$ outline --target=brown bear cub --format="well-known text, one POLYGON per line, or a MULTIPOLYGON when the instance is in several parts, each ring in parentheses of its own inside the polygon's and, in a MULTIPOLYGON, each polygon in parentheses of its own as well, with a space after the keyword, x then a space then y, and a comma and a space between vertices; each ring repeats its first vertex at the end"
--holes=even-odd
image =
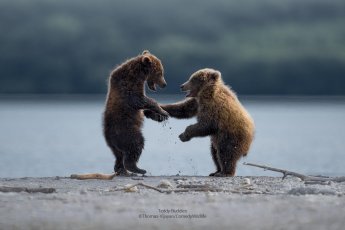
MULTIPOLYGON (((189 92, 186 96, 191 98, 178 103, 167 105, 160 105, 164 110, 168 112, 170 116, 177 118, 189 118, 197 116, 197 123, 189 126, 186 129, 179 137, 184 143, 194 137, 198 137, 211 136, 211 149, 212 157, 216 167, 216 172, 210 174, 210 176, 234 176, 237 162, 242 156, 246 156, 248 152, 254 136, 254 122, 248 113, 239 101, 235 93, 223 83, 220 72, 212 69, 203 69, 194 73, 187 82, 182 85, 181 90, 189 92)), ((145 115, 151 119, 158 120, 160 115, 148 110, 145 115)))
POLYGON ((144 139, 141 131, 143 120, 143 110, 154 111, 159 117, 160 121, 168 119, 168 113, 161 108, 154 100, 146 96, 144 85, 146 81, 151 90, 156 90, 156 84, 163 89, 167 85, 163 75, 163 67, 159 59, 145 50, 142 54, 128 60, 113 70, 109 77, 108 90, 103 120, 103 129, 106 142, 112 151, 116 159, 114 169, 116 174, 121 175, 128 175, 128 171, 135 173, 145 174, 146 171, 136 166, 144 146, 144 139))

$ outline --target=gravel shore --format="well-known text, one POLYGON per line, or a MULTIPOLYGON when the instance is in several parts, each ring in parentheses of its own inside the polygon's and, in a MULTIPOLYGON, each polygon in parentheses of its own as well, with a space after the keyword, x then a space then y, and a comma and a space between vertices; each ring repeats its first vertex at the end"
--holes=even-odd
POLYGON ((53 193, 0 192, 0 229, 146 229, 286 229, 344 229, 345 223, 345 183, 331 183, 324 185, 307 185, 297 178, 288 178, 284 180, 277 177, 244 177, 222 178, 179 176, 159 176, 155 177, 116 177, 111 181, 93 180, 76 180, 64 177, 42 178, 0 178, 0 187, 52 188, 53 193), (131 188, 127 187, 138 183, 158 187, 163 193, 140 185, 131 188))

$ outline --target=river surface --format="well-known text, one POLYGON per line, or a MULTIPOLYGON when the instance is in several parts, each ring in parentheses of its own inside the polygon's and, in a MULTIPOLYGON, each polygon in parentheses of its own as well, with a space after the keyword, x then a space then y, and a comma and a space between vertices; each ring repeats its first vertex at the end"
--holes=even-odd
MULTIPOLYGON (((102 172, 111 173, 113 169, 114 157, 106 145, 102 133, 102 114, 104 107, 104 99, 100 97, 81 96, 75 97, 19 96, 21 97, 0 97, 0 177, 57 176, 67 176, 73 173, 102 172)), ((252 116, 256 125, 255 139, 248 156, 240 161, 237 168, 237 175, 281 175, 241 164, 247 162, 272 166, 308 174, 339 175, 345 175, 345 98, 249 97, 240 99, 252 116)), ((146 142, 138 166, 147 170, 149 175, 207 175, 214 170, 209 148, 209 137, 197 138, 185 143, 180 142, 178 135, 189 125, 195 123, 195 119, 181 120, 171 119, 164 124, 145 119, 143 131, 146 142)), ((182 99, 183 95, 173 95, 155 98, 162 103, 169 103, 182 99)))

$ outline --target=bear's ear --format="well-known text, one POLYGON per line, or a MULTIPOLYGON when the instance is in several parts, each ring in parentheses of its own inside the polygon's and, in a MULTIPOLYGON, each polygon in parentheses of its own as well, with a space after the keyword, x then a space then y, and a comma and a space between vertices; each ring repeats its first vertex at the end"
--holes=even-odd
POLYGON ((141 59, 141 62, 146 66, 150 66, 151 64, 151 58, 148 56, 144 55, 141 59))
POLYGON ((213 71, 215 72, 211 72, 210 75, 210 80, 215 82, 216 81, 220 78, 221 74, 219 71, 213 71))
POLYGON ((151 53, 147 50, 144 50, 142 53, 142 55, 149 54, 151 53))

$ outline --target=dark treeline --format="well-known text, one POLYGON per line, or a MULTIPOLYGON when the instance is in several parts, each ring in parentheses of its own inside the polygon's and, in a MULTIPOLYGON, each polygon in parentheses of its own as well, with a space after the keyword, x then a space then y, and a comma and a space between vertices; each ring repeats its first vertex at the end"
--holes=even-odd
POLYGON ((345 94, 345 0, 213 0, 167 0, 163 1, 155 0, 136 1, 126 0, 0 0, 0 93, 104 93, 106 89, 106 80, 112 68, 126 59, 141 53, 143 49, 148 49, 162 60, 168 85, 161 93, 176 93, 179 89, 178 85, 185 81, 191 73, 200 68, 209 67, 218 69, 223 73, 224 81, 241 94, 305 94, 336 95, 345 94))

